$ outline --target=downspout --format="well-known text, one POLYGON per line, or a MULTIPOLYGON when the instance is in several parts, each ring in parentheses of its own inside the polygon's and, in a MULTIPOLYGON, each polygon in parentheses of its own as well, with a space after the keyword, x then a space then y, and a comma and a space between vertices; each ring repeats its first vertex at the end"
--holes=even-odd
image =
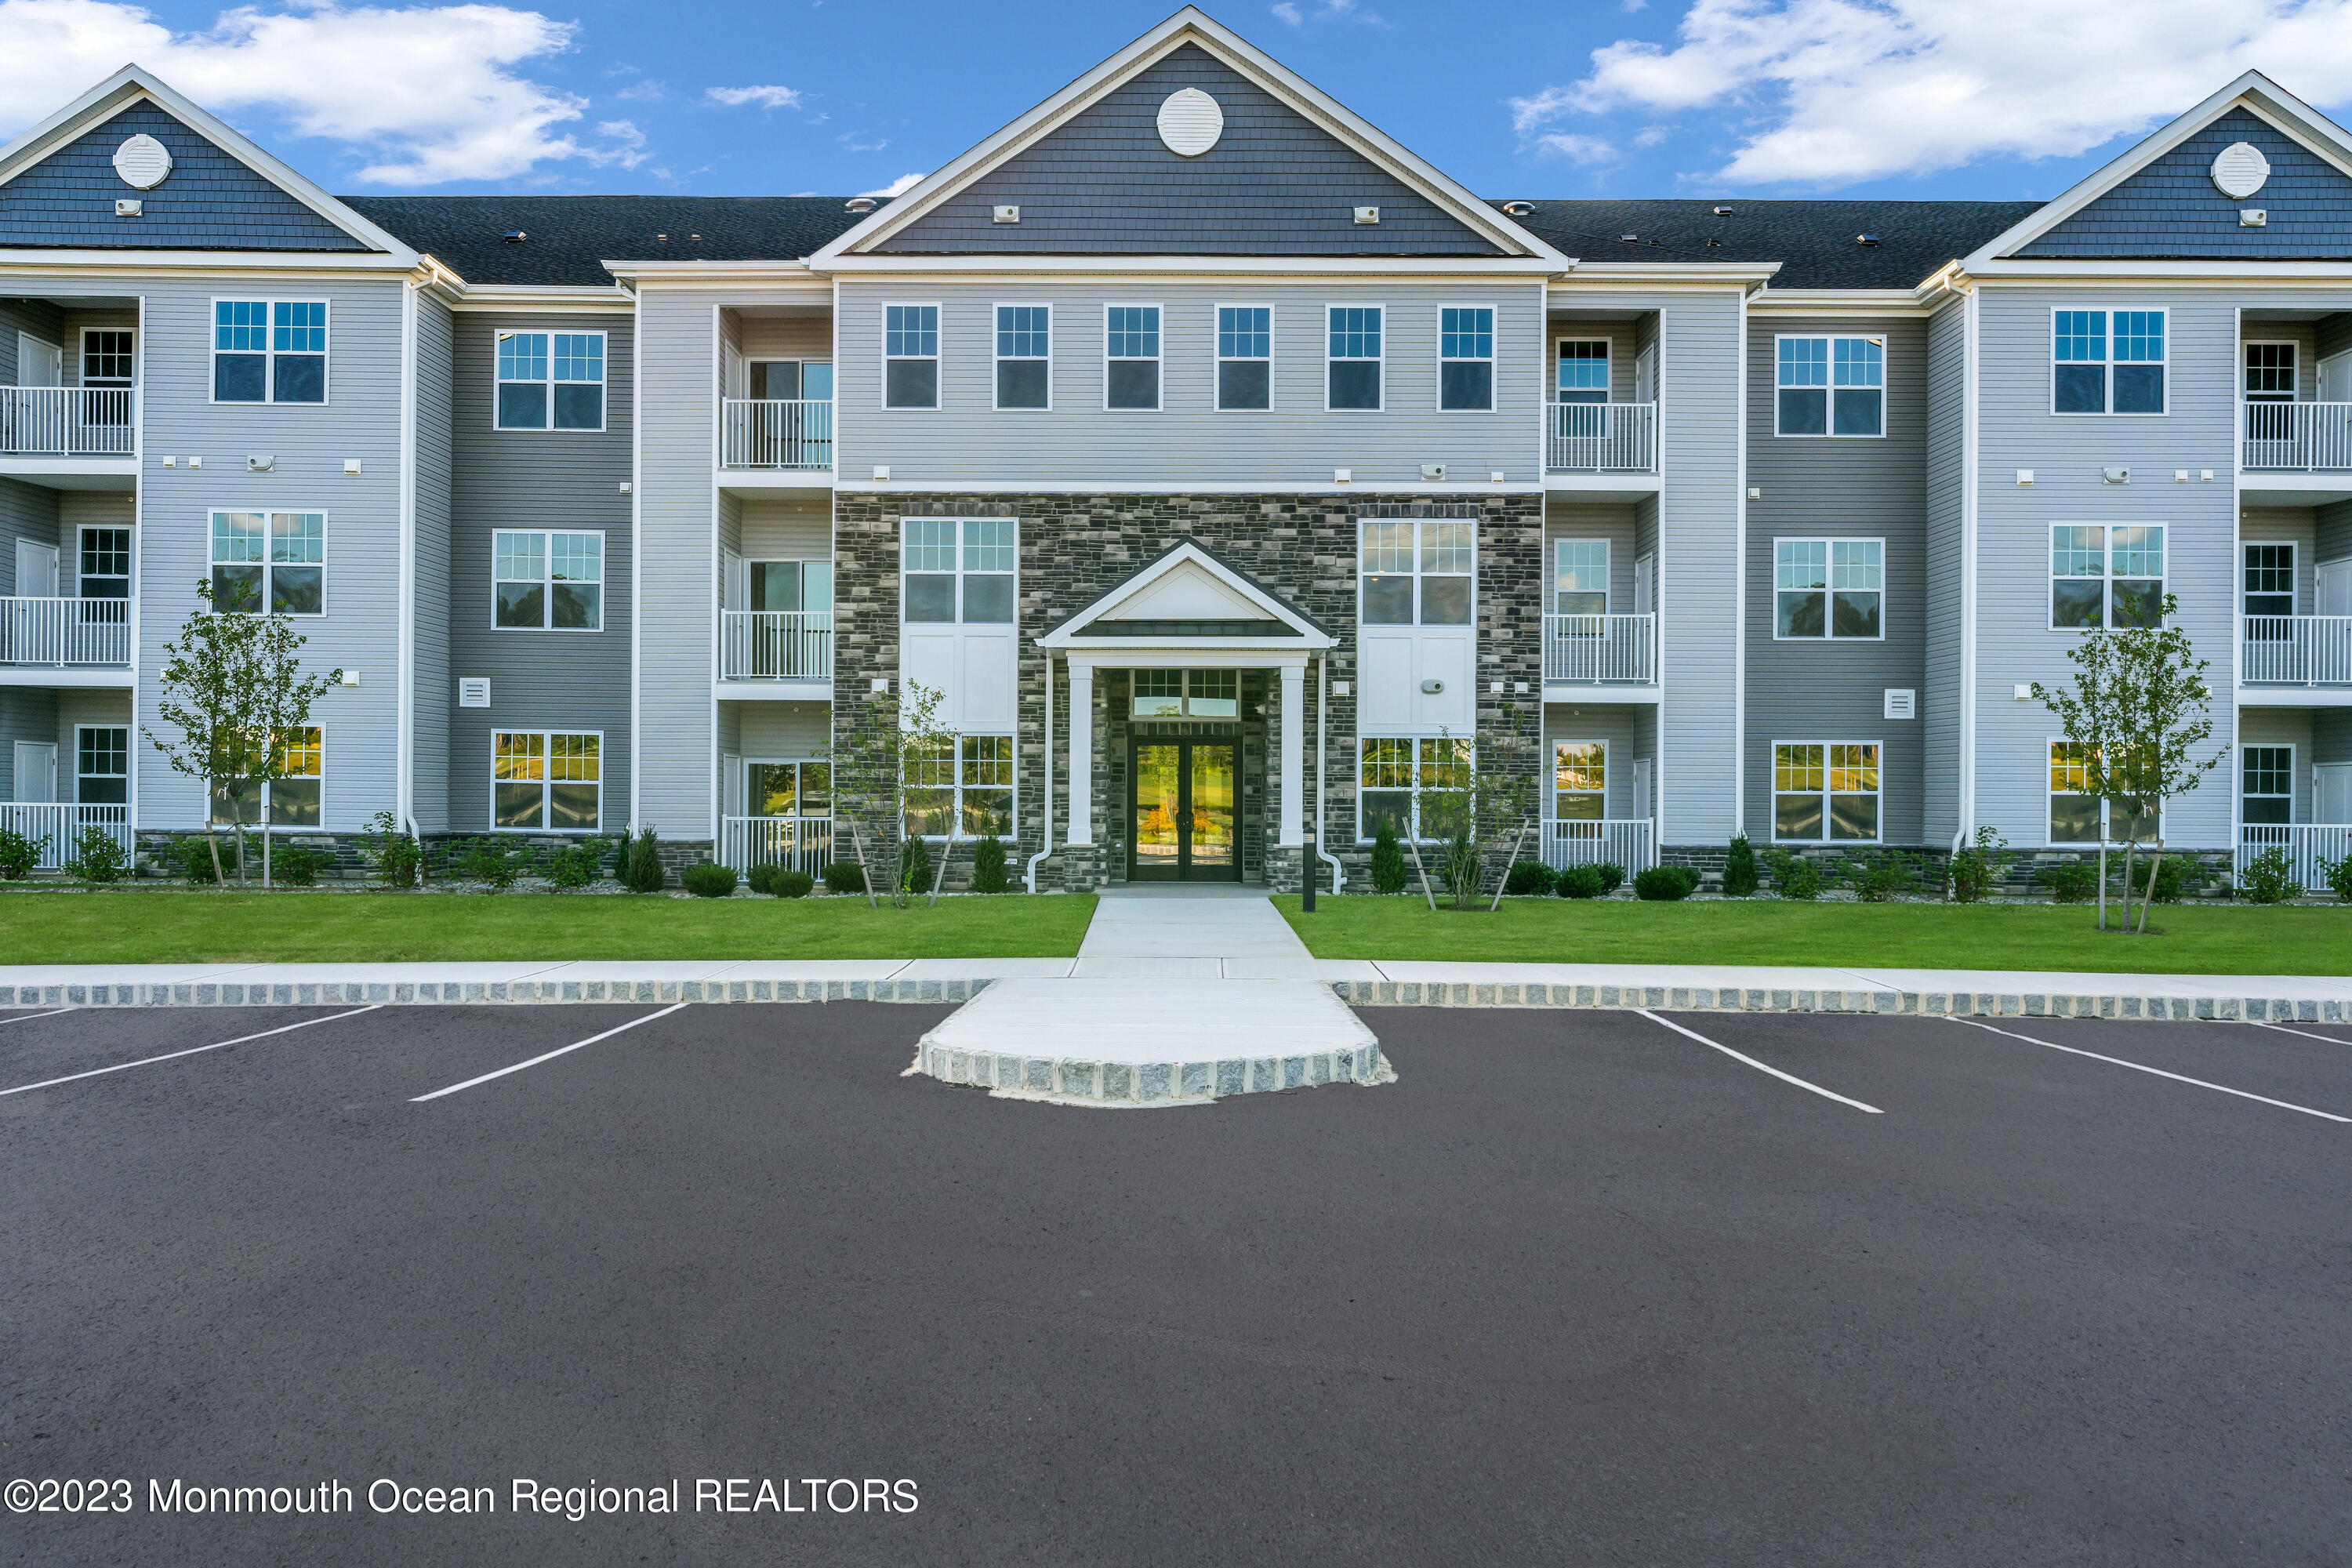
POLYGON ((413 278, 406 281, 403 297, 397 527, 398 536, 397 592, 396 763, 394 809, 397 820, 414 833, 414 742, 416 699, 415 676, 416 603, 416 489, 419 359, 419 281, 413 278))
POLYGON ((1317 658, 1317 757, 1314 824, 1317 858, 1331 866, 1333 879, 1332 892, 1335 897, 1341 892, 1344 883, 1344 871, 1339 861, 1328 851, 1324 832, 1324 799, 1328 780, 1328 767, 1326 756, 1326 718, 1328 698, 1328 655, 1317 658))
POLYGON ((1959 752, 1958 809, 1953 852, 1959 855, 1974 835, 1976 811, 1976 736, 1978 719, 1977 633, 1979 417, 1979 405, 1980 298, 1972 280, 1965 280, 1956 266, 1943 280, 1944 286, 1961 296, 1964 329, 1961 605, 1959 752))
POLYGON ((1054 665, 1052 653, 1048 651, 1045 656, 1045 780, 1043 842, 1040 851, 1027 861, 1024 874, 1025 890, 1033 895, 1037 889, 1036 880, 1039 863, 1052 853, 1054 815, 1053 778, 1055 741, 1054 665))

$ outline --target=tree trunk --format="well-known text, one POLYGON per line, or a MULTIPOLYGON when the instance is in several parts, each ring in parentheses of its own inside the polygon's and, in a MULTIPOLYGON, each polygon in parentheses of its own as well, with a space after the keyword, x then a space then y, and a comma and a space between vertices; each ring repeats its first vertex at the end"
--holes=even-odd
POLYGON ((929 907, 935 907, 957 838, 952 827, 942 850, 939 865, 935 868, 933 883, 929 893, 929 907))
POLYGON ((1498 912, 1500 900, 1507 888, 1510 870, 1515 867, 1519 848, 1524 842, 1527 834, 1533 825, 1532 819, 1524 820, 1521 828, 1514 839, 1510 854, 1506 862, 1489 912, 1498 912))
POLYGON ((205 836, 215 873, 215 884, 216 888, 225 884, 225 876, 215 826, 208 820, 205 829, 205 836))
POLYGON ((2137 841, 2129 838, 2126 843, 2121 931, 2127 934, 2131 931, 2137 841))
POLYGON ((262 864, 263 868, 263 885, 265 891, 272 889, 272 837, 269 824, 266 818, 261 825, 261 834, 263 840, 262 864))
POLYGON ((1404 840, 1406 846, 1411 852, 1416 870, 1419 875, 1429 910, 1433 913, 1437 910, 1424 865, 1419 853, 1415 837, 1407 835, 1404 840))
POLYGON ((2164 853, 2164 841, 2160 835, 2157 841, 2151 861, 2148 883, 2141 900, 2138 934, 2145 935, 2149 905, 2153 900, 2155 889, 2164 853))
POLYGON ((2100 845, 2097 895, 2098 906, 2098 930, 2103 932, 2107 929, 2107 901, 2108 876, 2107 846, 2103 834, 2100 845))
POLYGON ((854 819, 849 825, 854 848, 869 908, 878 908, 873 886, 873 877, 863 845, 862 833, 854 819))

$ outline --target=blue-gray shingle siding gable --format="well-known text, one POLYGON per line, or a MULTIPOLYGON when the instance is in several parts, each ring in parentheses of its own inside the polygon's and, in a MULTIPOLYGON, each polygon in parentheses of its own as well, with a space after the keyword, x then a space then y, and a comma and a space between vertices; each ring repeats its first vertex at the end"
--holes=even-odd
POLYGON ((1147 68, 1033 146, 976 181, 876 248, 891 253, 1433 256, 1494 257, 1504 254, 1495 244, 1198 46, 1187 44, 1147 68), (1188 86, 1207 92, 1220 106, 1225 124, 1217 144, 1197 158, 1180 157, 1160 142, 1156 118, 1166 97, 1188 86), (992 222, 999 204, 1021 208, 1018 225, 992 222), (1358 205, 1381 208, 1378 226, 1354 223, 1358 205))
POLYGON ((369 247, 150 101, 127 108, 0 185, 0 247, 32 247, 367 252, 369 247), (114 153, 127 138, 142 132, 163 143, 174 161, 171 174, 154 189, 140 191, 126 184, 111 166, 114 153), (139 198, 144 210, 138 217, 116 216, 114 203, 124 197, 139 198))
POLYGON ((2336 259, 2352 257, 2352 179, 2242 108, 2232 110, 2014 254, 2029 258, 2145 258, 2336 259), (2273 171, 2261 189, 2244 199, 2227 196, 2211 182, 2210 166, 2218 153, 2242 140, 2261 151, 2273 171), (2268 214, 2264 226, 2244 226, 2239 213, 2252 207, 2268 214))

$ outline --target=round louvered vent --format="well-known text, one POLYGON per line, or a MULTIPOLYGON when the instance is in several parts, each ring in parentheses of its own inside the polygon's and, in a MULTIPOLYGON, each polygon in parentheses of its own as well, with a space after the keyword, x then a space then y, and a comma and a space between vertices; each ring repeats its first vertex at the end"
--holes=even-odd
POLYGON ((142 190, 152 189, 163 183, 173 168, 172 154, 162 142, 150 135, 142 133, 133 135, 121 143, 113 155, 112 165, 121 179, 131 187, 142 190))
POLYGON ((2210 176, 2217 188, 2231 198, 2243 198, 2257 193, 2265 183, 2271 171, 2270 163, 2260 150, 2241 141, 2222 150, 2211 164, 2210 176))
POLYGON ((1157 128, 1163 143, 1181 156, 1196 157, 1209 151, 1220 139, 1223 126, 1223 111, 1214 98, 1197 89, 1184 88, 1170 95, 1161 105, 1157 115, 1157 128))

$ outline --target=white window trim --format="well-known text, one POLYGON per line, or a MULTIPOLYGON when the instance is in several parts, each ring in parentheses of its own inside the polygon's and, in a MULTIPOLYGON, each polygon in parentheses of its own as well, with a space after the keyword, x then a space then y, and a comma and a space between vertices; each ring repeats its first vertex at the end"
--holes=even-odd
POLYGON ((1801 534, 1773 536, 1773 553, 1770 566, 1771 618, 1773 641, 1809 645, 1827 643, 1884 643, 1886 639, 1888 623, 1887 552, 1885 536, 1850 536, 1801 534), (1832 547, 1840 543, 1874 543, 1879 546, 1880 597, 1879 634, 1870 637, 1835 636, 1833 630, 1834 612, 1833 558, 1829 566, 1833 581, 1821 591, 1824 598, 1824 634, 1820 637, 1784 637, 1779 632, 1778 598, 1781 591, 1777 579, 1778 548, 1781 542, 1822 543, 1832 547))
MULTIPOLYGON (((1355 784, 1355 826, 1359 846, 1373 843, 1373 836, 1365 825, 1362 804, 1366 787, 1363 782, 1363 743, 1367 741, 1404 741, 1412 744, 1410 832, 1400 835, 1400 843, 1409 841, 1422 846, 1444 841, 1423 835, 1420 819, 1420 799, 1424 788, 1420 780, 1419 745, 1424 741, 1466 740, 1439 731, 1383 729, 1358 733, 1354 742, 1353 781, 1355 784)), ((1470 763, 1475 773, 1476 747, 1472 738, 1470 763)))
MULTIPOLYGON (((329 771, 327 761, 330 752, 327 723, 315 721, 295 728, 318 730, 320 737, 320 771, 318 775, 320 800, 320 825, 317 828, 271 827, 272 833, 325 833, 330 831, 329 771)), ((263 782, 258 822, 247 826, 247 831, 257 832, 269 824, 271 782, 263 782)), ((211 818, 211 791, 208 782, 204 789, 208 825, 224 827, 236 826, 224 820, 211 818)), ((85 726, 77 725, 77 746, 80 728, 109 728, 103 725, 85 726)), ((79 759, 77 755, 77 795, 79 781, 79 759)))
MULTIPOLYGON (((603 833, 604 763, 607 754, 602 730, 544 730, 493 726, 488 734, 488 774, 487 795, 488 832, 494 834, 520 835, 556 835, 589 837, 603 833), (502 827, 497 825, 497 793, 499 782, 496 775, 497 741, 499 735, 534 735, 551 742, 553 736, 593 736, 598 741, 597 825, 588 828, 559 828, 550 826, 524 828, 502 827)), ((542 821, 549 817, 549 789, 555 781, 544 776, 541 781, 542 821)))
POLYGON ((2299 784, 2299 747, 2293 742, 2278 742, 2258 741, 2241 743, 2241 761, 2236 772, 2238 787, 2235 808, 2240 826, 2245 826, 2243 805, 2248 798, 2267 799, 2284 798, 2288 803, 2287 824, 2257 826, 2295 826, 2299 784), (2244 770, 2242 753, 2252 749, 2283 750, 2288 753, 2287 779, 2288 788, 2285 796, 2272 795, 2248 796, 2244 787, 2244 770))
MULTIPOLYGON (((2155 528, 2164 532, 2165 573, 2158 580, 2162 586, 2158 595, 2169 591, 2171 557, 2169 525, 2162 522, 2098 521, 2081 520, 2057 520, 2048 523, 2044 544, 2044 603, 2046 629, 2059 635, 2082 636, 2099 629, 2115 630, 2112 619, 2112 590, 2116 577, 2113 560, 2112 531, 2118 527, 2155 528), (2104 562, 2102 622, 2099 627, 2059 626, 2054 621, 2054 585, 2057 581, 2087 581, 2084 578, 2061 578, 2054 571, 2054 530, 2060 527, 2097 527, 2103 530, 2102 557, 2104 562)), ((2239 552, 2234 594, 2242 605, 2243 601, 2243 551, 2239 552)))
POLYGON ((1236 722, 1242 717, 1238 669, 1231 668, 1204 668, 1194 667, 1136 666, 1131 673, 1128 693, 1129 706, 1128 718, 1130 722, 1236 722), (1132 675, 1142 673, 1149 669, 1171 669, 1181 677, 1179 697, 1181 710, 1177 715, 1138 715, 1134 710, 1135 695, 1132 675), (1234 699, 1237 712, 1231 715, 1194 714, 1189 704, 1193 695, 1192 681, 1195 676, 1215 673, 1233 674, 1235 679, 1234 699))
POLYGON ((603 620, 604 576, 608 544, 606 531, 601 529, 549 527, 545 528, 493 528, 491 542, 491 569, 488 625, 496 632, 559 632, 572 635, 591 635, 604 630, 603 620), (599 540, 599 604, 598 625, 593 627, 559 627, 552 624, 553 586, 551 537, 557 534, 593 535, 599 540), (509 532, 537 534, 541 540, 541 559, 545 574, 540 580, 544 590, 541 624, 537 627, 504 626, 498 623, 498 588, 502 582, 522 580, 498 577, 497 535, 509 532))
POLYGON ((2245 585, 2246 551, 2252 547, 2285 548, 2289 552, 2289 595, 2294 607, 2289 612, 2289 617, 2302 615, 2304 603, 2301 593, 2299 542, 2295 540, 2244 537, 2240 540, 2237 592, 2240 605, 2238 613, 2242 620, 2251 614, 2243 606, 2250 591, 2245 585))
POLYGON ((1386 413, 1386 367, 1389 360, 1390 334, 1388 329, 1388 312, 1384 302, 1326 302, 1321 308, 1323 321, 1320 331, 1321 358, 1325 367, 1322 392, 1323 412, 1359 416, 1386 413), (1375 359, 1336 359, 1330 353, 1329 313, 1334 310, 1369 310, 1380 311, 1381 353, 1375 359), (1330 367, 1335 363, 1374 363, 1377 367, 1378 403, 1370 409, 1334 408, 1330 401, 1330 367))
MULTIPOLYGON (((2101 839, 2083 841, 2060 841, 2050 836, 2051 815, 2048 803, 2063 792, 2050 786, 2050 747, 2073 743, 2063 733, 2045 736, 2040 763, 2045 799, 2042 826, 2044 830, 2043 848, 2068 851, 2093 851, 2103 842, 2114 847, 2125 842, 2105 837, 2111 828, 2108 804, 2104 798, 2099 801, 2101 839)), ((2157 831, 2158 837, 2166 837, 2160 809, 2157 831)), ((2237 815, 2238 805, 2233 795, 2232 814, 2237 815)))
MULTIPOLYGON (((1432 389, 1433 412, 1452 416, 1494 415, 1500 412, 1503 400, 1499 374, 1499 344, 1502 334, 1503 311, 1498 304, 1481 302, 1441 304, 1437 308, 1433 357, 1435 367, 1435 384, 1432 389), (1484 310, 1490 312, 1493 330, 1489 335, 1492 351, 1484 358, 1449 359, 1444 355, 1444 311, 1447 310, 1484 310), (1444 369, 1448 363, 1484 363, 1489 366, 1489 403, 1486 408, 1447 408, 1444 406, 1444 369)), ((1383 330, 1383 351, 1388 346, 1383 330)))
MULTIPOLYGON (((947 336, 947 314, 942 300, 887 300, 879 302, 880 315, 877 336, 877 355, 880 372, 877 385, 877 409, 886 414, 942 413, 948 406, 945 364, 947 336), (929 309, 937 312, 939 352, 933 355, 894 355, 888 353, 888 311, 892 309, 929 309), (935 401, 930 406, 898 406, 888 404, 888 368, 895 360, 920 360, 928 358, 935 366, 935 401)), ((993 332, 992 310, 989 326, 993 332)))
POLYGON ((205 365, 208 402, 214 405, 234 407, 282 406, 292 408, 315 408, 332 406, 333 363, 336 336, 331 299, 318 297, 257 298, 250 295, 215 295, 208 301, 205 326, 208 351, 205 365), (280 405, 274 396, 275 382, 274 313, 277 303, 319 304, 326 308, 326 349, 322 369, 322 398, 317 402, 292 402, 280 405), (226 401, 217 397, 217 360, 222 353, 244 353, 251 351, 223 351, 217 348, 217 305, 222 302, 259 303, 265 305, 264 395, 263 399, 226 401))
MULTIPOLYGON (((2116 411, 2113 374, 2116 364, 2114 320, 2118 308, 2111 304, 2084 302, 2051 306, 2044 341, 2044 352, 2049 355, 2048 413, 2053 417, 2072 418, 2116 417, 2126 418, 2158 418, 2168 416, 2171 383, 2169 356, 2172 342, 2168 307, 2122 307, 2125 313, 2155 313, 2164 318, 2165 357, 2158 361, 2120 362, 2128 364, 2155 364, 2163 368, 2163 405, 2157 410, 2126 414, 2116 411), (2059 362, 2055 356, 2055 318, 2058 313, 2087 310, 2103 311, 2105 317, 2105 338, 2107 357, 2102 362, 2078 361, 2059 362), (2056 405, 2056 378, 2060 364, 2103 363, 2105 379, 2105 409, 2096 413, 2060 411, 2056 405)), ((2243 352, 2237 356, 2238 400, 2243 402, 2243 352)))
POLYGON ((1766 795, 1770 829, 1768 841, 1774 844, 1866 847, 1885 844, 1885 782, 1887 750, 1882 739, 1855 736, 1835 739, 1801 736, 1770 738, 1766 753, 1766 795), (1876 833, 1868 840, 1829 837, 1832 817, 1831 796, 1835 794, 1861 794, 1866 792, 1832 790, 1830 786, 1831 748, 1838 746, 1867 745, 1876 749, 1879 788, 1871 793, 1878 803, 1876 833), (1780 837, 1778 833, 1777 795, 1785 792, 1777 788, 1777 749, 1785 746, 1821 746, 1823 750, 1823 786, 1820 793, 1822 805, 1822 837, 1811 839, 1780 837))
MULTIPOLYGON (((334 528, 330 509, 296 506, 262 506, 216 505, 206 508, 206 540, 205 581, 209 583, 213 567, 222 564, 256 564, 249 563, 215 563, 211 557, 213 516, 226 512, 243 512, 262 515, 265 519, 277 515, 316 513, 321 520, 321 560, 316 563, 320 572, 320 609, 315 614, 289 614, 289 618, 326 620, 331 613, 328 568, 332 564, 332 542, 334 528)), ((265 567, 260 609, 250 613, 265 615, 278 613, 266 608, 270 599, 271 573, 278 563, 267 558, 268 528, 265 523, 265 559, 257 563, 265 567)), ((286 563, 307 566, 312 563, 286 563)))
POLYGON ((1580 818, 1573 819, 1558 817, 1558 798, 1562 792, 1558 787, 1559 747, 1565 745, 1597 745, 1601 749, 1603 778, 1600 793, 1602 807, 1600 820, 1609 820, 1609 787, 1612 775, 1612 742, 1599 737, 1560 736, 1551 740, 1546 786, 1546 820, 1552 822, 1594 820, 1580 818))
POLYGON ((1004 300, 992 302, 989 311, 991 358, 991 405, 992 411, 1023 414, 1051 413, 1054 407, 1054 353, 1059 330, 1049 301, 1004 300), (1044 356, 1007 356, 997 351, 1002 341, 998 312, 1006 309, 1038 309, 1046 311, 1047 353, 1044 356), (1046 402, 1042 407, 1008 407, 1001 403, 1001 376, 997 368, 1006 363, 1042 363, 1045 365, 1046 402))
POLYGON ((1278 312, 1276 307, 1269 301, 1227 301, 1213 302, 1211 309, 1211 330, 1209 344, 1211 369, 1210 402, 1213 413, 1265 416, 1274 412, 1278 312), (1229 359, 1221 353, 1218 322, 1224 310, 1265 310, 1267 313, 1267 353, 1262 361, 1247 356, 1233 359, 1230 363, 1264 363, 1267 365, 1268 393, 1266 408, 1226 408, 1220 404, 1220 366, 1229 359))
MULTIPOLYGON (((121 724, 78 723, 74 726, 72 787, 72 805, 80 805, 79 784, 83 778, 107 778, 121 777, 125 780, 125 805, 129 805, 129 779, 136 761, 135 735, 137 725, 128 721, 121 724), (121 731, 125 737, 125 772, 121 774, 83 774, 79 766, 83 750, 80 744, 82 734, 92 731, 121 731)), ((322 726, 310 726, 321 728, 321 769, 322 822, 323 818, 323 770, 324 748, 322 726)))
MULTIPOLYGON (((1019 563, 1022 526, 1020 518, 956 515, 908 515, 900 518, 898 587, 898 604, 901 627, 1000 627, 1015 632, 1020 623, 1022 571, 1019 563), (955 619, 949 621, 908 622, 905 616, 907 597, 904 582, 908 574, 905 559, 908 522, 952 522, 955 545, 955 619), (977 622, 964 619, 964 579, 972 573, 965 566, 963 525, 968 521, 1009 522, 1013 526, 1013 566, 1009 575, 1013 578, 1013 619, 1009 622, 977 622)), ((976 574, 993 576, 1009 574, 988 572, 976 574)), ((996 733, 976 731, 972 733, 996 733)))
POLYGON ((1797 332, 1774 335, 1772 390, 1773 435, 1776 439, 1832 439, 1851 440, 1886 439, 1890 420, 1891 344, 1888 333, 1846 332, 1797 332), (1880 431, 1871 435, 1835 432, 1835 358, 1833 345, 1827 351, 1831 381, 1823 389, 1827 398, 1824 430, 1818 433, 1784 432, 1780 426, 1781 387, 1778 380, 1780 343, 1789 341, 1822 342, 1832 345, 1839 340, 1871 342, 1880 348, 1881 355, 1880 410, 1880 431))
POLYGON ((1411 630, 1473 634, 1476 629, 1483 549, 1478 538, 1479 519, 1446 517, 1428 518, 1356 517, 1357 627, 1373 625, 1384 631, 1411 630), (1413 619, 1408 623, 1367 623, 1363 618, 1363 589, 1366 577, 1373 574, 1365 570, 1362 532, 1366 523, 1385 524, 1409 522, 1414 527, 1411 576, 1413 580, 1413 619), (1467 522, 1472 528, 1472 571, 1468 574, 1471 597, 1469 620, 1459 623, 1431 623, 1421 620, 1423 603, 1421 586, 1423 576, 1453 577, 1461 574, 1424 574, 1422 565, 1421 527, 1426 523, 1467 522))
POLYGON ((1559 535, 1552 538, 1548 565, 1549 576, 1547 594, 1546 614, 1558 615, 1558 596, 1559 593, 1559 546, 1563 544, 1600 544, 1603 552, 1603 616, 1613 613, 1613 542, 1608 538, 1584 535, 1559 535))
POLYGON ((1165 378, 1168 343, 1168 312, 1163 305, 1153 301, 1129 300, 1111 300, 1104 302, 1101 321, 1103 330, 1102 365, 1102 407, 1105 412, 1120 415, 1149 415, 1165 412, 1169 399, 1165 378), (1118 408, 1111 405, 1108 388, 1109 368, 1115 358, 1109 353, 1109 312, 1114 309, 1145 309, 1156 311, 1159 329, 1155 334, 1161 353, 1153 356, 1116 356, 1118 363, 1152 363, 1156 368, 1156 403, 1150 408, 1118 408))
POLYGON ((129 326, 100 327, 85 327, 79 329, 78 338, 77 384, 85 387, 94 385, 87 378, 88 340, 93 333, 109 332, 121 332, 131 338, 132 373, 127 387, 111 389, 132 389, 139 384, 140 346, 138 329, 129 326))
POLYGON ((612 383, 609 332, 604 330, 576 331, 552 327, 520 327, 493 330, 490 359, 491 388, 489 415, 491 428, 498 433, 544 436, 581 436, 605 433, 609 424, 612 383), (509 381, 499 375, 498 343, 502 336, 542 335, 549 339, 547 378, 537 381, 509 381), (554 381, 553 337, 558 336, 593 336, 605 340, 597 360, 604 373, 596 383, 554 381), (547 393, 546 411, 548 423, 541 426, 508 426, 499 423, 499 388, 506 384, 543 386, 547 393), (594 427, 557 427, 554 424, 554 398, 556 386, 596 384, 600 389, 600 423, 594 427))
MULTIPOLYGON (((2285 403, 2301 400, 2302 373, 2305 357, 2302 352, 2302 344, 2296 340, 2242 339, 2238 368, 2240 376, 2239 397, 2242 402, 2253 401, 2285 403), (2293 383, 2287 395, 2284 397, 2274 394, 2256 398, 2245 388, 2246 367, 2244 350, 2255 347, 2284 347, 2292 351, 2293 383)), ((2169 334, 2168 322, 2167 352, 2169 353, 2169 334)))
MULTIPOLYGON (((82 584, 91 579, 80 570, 84 553, 81 547, 83 536, 91 531, 120 531, 131 536, 131 559, 125 574, 129 588, 129 596, 135 597, 138 584, 136 573, 137 552, 136 529, 134 523, 83 523, 77 525, 73 543, 73 579, 77 598, 82 597, 82 584)), ((207 552, 209 545, 209 515, 207 521, 207 552)))
MULTIPOLYGON (((1021 772, 1017 732, 992 730, 951 731, 952 774, 950 820, 960 827, 952 841, 959 843, 977 843, 977 837, 962 835, 960 829, 963 810, 963 799, 967 786, 961 776, 961 741, 966 738, 1003 738, 1012 741, 1013 778, 1009 789, 1012 798, 1010 808, 1013 830, 1003 838, 1010 855, 1020 832, 1021 772)), ((946 845, 950 842, 950 836, 943 834, 916 835, 926 844, 946 845)))
POLYGON ((1618 404, 1614 376, 1615 361, 1613 339, 1588 335, 1565 334, 1553 337, 1550 361, 1546 372, 1549 382, 1544 399, 1549 404, 1559 404, 1560 390, 1559 373, 1561 360, 1560 348, 1570 343, 1599 343, 1604 350, 1602 361, 1609 368, 1609 384, 1605 390, 1604 403, 1598 405, 1581 405, 1585 406, 1604 406, 1618 404))

